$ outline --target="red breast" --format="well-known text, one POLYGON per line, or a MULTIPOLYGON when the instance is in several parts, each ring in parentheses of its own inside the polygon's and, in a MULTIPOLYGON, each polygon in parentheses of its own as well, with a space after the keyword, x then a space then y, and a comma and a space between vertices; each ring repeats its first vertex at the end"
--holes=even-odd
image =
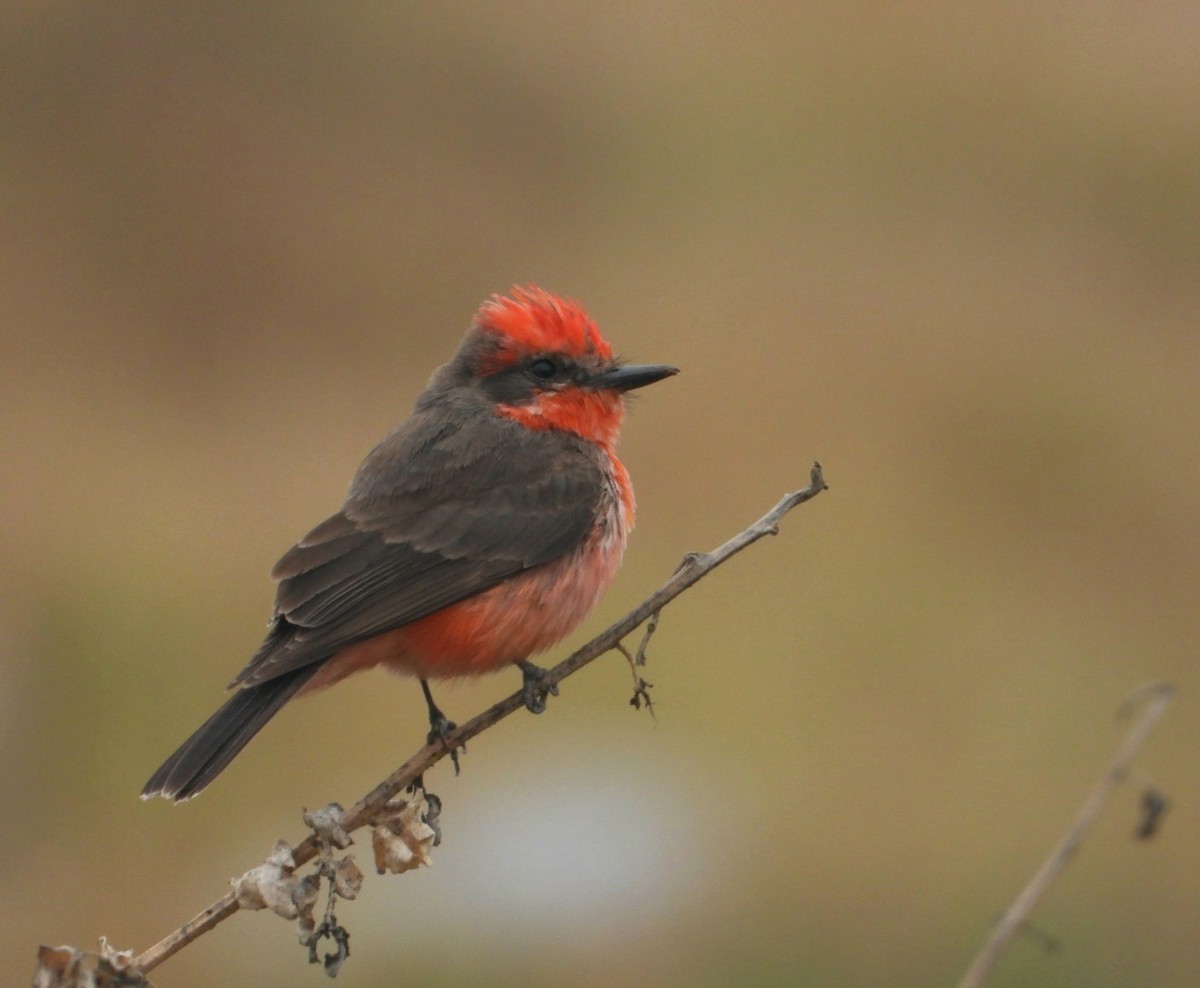
POLYGON ((404 626, 342 649, 312 678, 304 692, 321 690, 357 671, 382 665, 393 671, 432 680, 485 674, 548 649, 573 631, 594 608, 611 583, 621 563, 636 510, 633 490, 626 468, 610 453, 607 490, 590 531, 576 549, 553 561, 521 573, 484 592, 404 626))

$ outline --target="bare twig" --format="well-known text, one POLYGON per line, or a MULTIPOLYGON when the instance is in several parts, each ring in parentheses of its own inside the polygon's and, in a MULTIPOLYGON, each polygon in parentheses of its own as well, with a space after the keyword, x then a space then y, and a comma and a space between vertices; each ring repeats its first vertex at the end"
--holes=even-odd
POLYGON ((1147 701, 1143 711, 1114 755, 1106 771, 1085 801, 1076 817, 1054 849, 998 922, 961 981, 958 988, 981 988, 1008 942, 1022 929, 1036 905, 1080 846, 1112 792, 1129 774, 1135 755, 1167 709, 1173 694, 1173 687, 1169 684, 1157 684, 1139 694, 1139 699, 1147 701))
MULTIPOLYGON (((621 640, 719 565, 764 536, 777 534, 779 522, 789 511, 827 489, 819 463, 813 463, 808 487, 785 495, 768 513, 737 535, 708 553, 689 553, 673 575, 659 589, 629 613, 557 665, 547 670, 542 681, 549 689, 611 649, 621 647, 621 640)), ((523 691, 517 691, 449 733, 445 739, 426 745, 342 815, 341 825, 349 833, 373 821, 396 795, 404 791, 446 755, 524 706, 523 691)), ((238 911, 237 897, 231 891, 158 943, 133 958, 132 967, 145 974, 238 911)), ((312 834, 297 846, 292 854, 296 868, 315 858, 319 850, 319 840, 312 834)), ((644 659, 643 651, 639 650, 638 658, 644 659)))

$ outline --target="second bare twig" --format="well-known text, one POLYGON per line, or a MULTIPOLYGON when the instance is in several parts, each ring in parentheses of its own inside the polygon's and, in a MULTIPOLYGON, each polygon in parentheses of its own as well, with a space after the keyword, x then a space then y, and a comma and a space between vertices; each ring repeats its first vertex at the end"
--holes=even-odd
POLYGON ((1156 684, 1147 690, 1139 692, 1139 699, 1147 699, 1143 711, 1114 755, 1106 771, 1085 801, 1075 819, 1033 877, 1009 907, 995 927, 959 984, 959 988, 980 988, 1008 943, 1026 923, 1033 909, 1078 849, 1112 792, 1128 776, 1135 755, 1167 709, 1174 691, 1170 684, 1156 684))

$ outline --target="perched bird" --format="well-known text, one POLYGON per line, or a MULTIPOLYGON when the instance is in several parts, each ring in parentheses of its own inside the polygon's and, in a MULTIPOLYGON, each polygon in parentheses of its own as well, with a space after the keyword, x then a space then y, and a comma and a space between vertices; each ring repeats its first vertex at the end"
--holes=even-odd
POLYGON ((529 656, 550 647, 572 631, 594 607, 619 568, 636 509, 631 481, 614 451, 624 413, 624 393, 677 373, 670 365, 623 365, 580 305, 530 286, 484 302, 453 358, 434 373, 410 415, 368 455, 357 471, 341 510, 313 529, 278 561, 271 574, 278 583, 273 616, 264 642, 230 686, 236 692, 150 777, 141 795, 186 800, 204 789, 288 700, 332 685, 352 673, 378 665, 419 677, 429 709, 432 739, 453 728, 431 699, 428 680, 477 675, 515 664, 522 671, 526 706, 535 713, 544 709, 547 690, 529 656))

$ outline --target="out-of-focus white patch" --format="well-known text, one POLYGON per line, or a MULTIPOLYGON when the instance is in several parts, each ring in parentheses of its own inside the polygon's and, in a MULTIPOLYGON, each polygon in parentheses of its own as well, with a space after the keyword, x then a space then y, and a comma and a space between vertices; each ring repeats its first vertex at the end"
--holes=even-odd
POLYGON ((696 806, 684 784, 653 776, 635 758, 620 762, 629 752, 606 752, 580 736, 568 750, 514 752, 522 767, 508 776, 513 788, 496 788, 494 780, 470 779, 476 791, 468 798, 461 790, 466 774, 458 780, 428 780, 446 802, 441 819, 444 836, 436 869, 419 876, 422 881, 396 885, 399 909, 419 914, 405 919, 413 936, 457 936, 466 930, 510 943, 535 935, 590 929, 591 935, 617 936, 687 907, 707 877, 696 806))

